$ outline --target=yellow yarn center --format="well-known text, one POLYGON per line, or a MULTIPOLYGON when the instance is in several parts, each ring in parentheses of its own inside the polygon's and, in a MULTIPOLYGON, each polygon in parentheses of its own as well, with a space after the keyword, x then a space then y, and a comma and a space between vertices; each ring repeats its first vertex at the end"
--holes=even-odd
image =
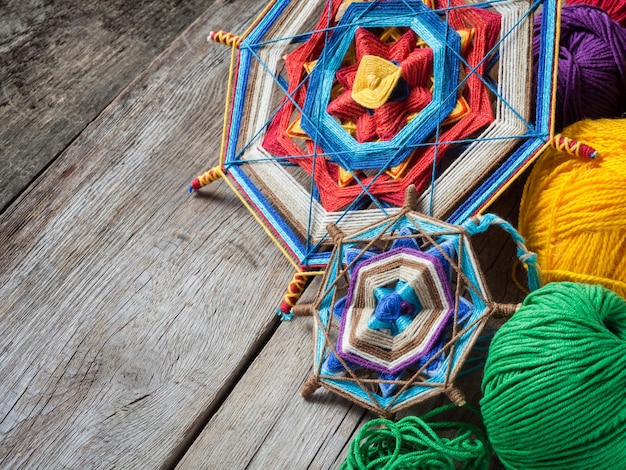
POLYGON ((378 87, 381 81, 381 78, 374 74, 370 74, 369 76, 368 74, 368 84, 370 89, 374 89, 378 87))
POLYGON ((370 109, 376 109, 386 103, 391 95, 401 77, 401 69, 392 62, 377 56, 366 55, 360 61, 355 78, 351 94, 352 98, 359 104, 364 107, 370 109))

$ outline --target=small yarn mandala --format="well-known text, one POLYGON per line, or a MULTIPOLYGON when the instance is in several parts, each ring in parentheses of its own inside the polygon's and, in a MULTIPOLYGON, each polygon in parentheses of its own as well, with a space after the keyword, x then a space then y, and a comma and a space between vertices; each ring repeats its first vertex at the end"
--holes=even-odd
POLYGON ((418 190, 417 210, 456 224, 481 211, 521 172, 552 137, 551 117, 559 4, 558 0, 499 0, 495 1, 445 0, 273 0, 242 37, 215 31, 210 38, 232 47, 231 77, 225 112, 223 139, 219 165, 191 182, 194 191, 222 176, 266 230, 298 271, 281 311, 287 314, 302 283, 303 272, 325 267, 330 257, 330 241, 325 227, 331 222, 347 232, 400 211, 406 189, 412 185, 418 190), (538 54, 532 60, 533 18, 538 11, 542 12, 538 54))
MULTIPOLYGON (((454 382, 491 314, 497 311, 513 312, 515 306, 499 304, 493 301, 472 248, 470 235, 485 230, 490 224, 499 224, 515 235, 514 228, 495 216, 484 216, 459 226, 425 216, 413 210, 412 202, 406 202, 401 211, 348 235, 335 226, 328 226, 334 240, 334 248, 315 301, 311 304, 293 307, 296 315, 312 315, 315 320, 314 336, 315 346, 313 372, 302 388, 302 395, 306 397, 322 386, 383 416, 387 416, 428 398, 444 393, 456 404, 464 403, 463 395, 454 382)), ((413 200, 412 187, 407 192, 407 201, 413 200)), ((521 253, 526 253, 520 238, 521 253)))

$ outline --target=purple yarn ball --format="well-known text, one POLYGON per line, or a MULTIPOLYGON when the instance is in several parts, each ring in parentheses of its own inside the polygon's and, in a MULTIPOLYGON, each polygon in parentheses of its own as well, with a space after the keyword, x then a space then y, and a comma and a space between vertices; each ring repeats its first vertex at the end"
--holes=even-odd
MULTIPOLYGON (((558 131, 570 124, 586 118, 592 119, 621 117, 626 111, 626 29, 610 18, 604 10, 588 5, 570 5, 562 8, 555 118, 555 129, 558 131)), ((533 43, 534 63, 537 64, 539 54, 541 15, 537 15, 534 24, 534 39, 533 43)))

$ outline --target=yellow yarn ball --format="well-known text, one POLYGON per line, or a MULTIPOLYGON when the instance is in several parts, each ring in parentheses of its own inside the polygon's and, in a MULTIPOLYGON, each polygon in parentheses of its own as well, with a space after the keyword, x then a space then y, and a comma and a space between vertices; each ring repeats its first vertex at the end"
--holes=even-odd
POLYGON ((554 281, 568 281, 601 284, 626 298, 626 119, 602 119, 598 120, 584 120, 571 125, 561 133, 565 136, 596 148, 599 155, 594 159, 571 155, 549 148, 538 159, 525 186, 520 208, 519 230, 526 240, 528 248, 537 253, 537 260, 541 270, 543 284, 554 281))

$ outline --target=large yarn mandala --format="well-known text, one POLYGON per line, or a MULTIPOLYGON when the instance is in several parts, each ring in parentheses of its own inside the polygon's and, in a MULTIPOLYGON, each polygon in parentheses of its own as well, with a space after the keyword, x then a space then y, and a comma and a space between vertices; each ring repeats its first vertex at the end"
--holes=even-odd
POLYGON ((274 0, 242 37, 214 35, 233 47, 231 88, 227 106, 220 164, 191 183, 196 190, 222 175, 300 271, 328 264, 331 243, 325 228, 331 222, 347 232, 400 210, 406 188, 413 185, 418 191, 418 211, 456 224, 483 210, 532 160, 551 138, 551 118, 559 1, 498 0, 490 1, 440 0, 398 0, 365 2, 346 0, 274 0), (532 63, 533 16, 542 11, 541 49, 537 65, 532 63), (537 89, 530 88, 534 64, 539 72, 537 89))

